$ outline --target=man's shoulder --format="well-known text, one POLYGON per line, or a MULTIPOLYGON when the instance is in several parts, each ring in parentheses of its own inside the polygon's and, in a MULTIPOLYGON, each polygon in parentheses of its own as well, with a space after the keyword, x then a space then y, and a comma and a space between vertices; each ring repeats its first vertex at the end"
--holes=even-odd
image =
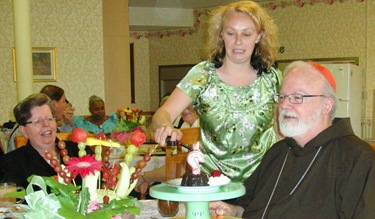
POLYGON ((368 142, 365 141, 356 136, 352 135, 353 136, 346 136, 338 139, 330 144, 329 147, 333 147, 337 150, 342 152, 343 153, 349 154, 352 156, 359 155, 363 155, 371 157, 375 159, 375 151, 368 142))
POLYGON ((271 146, 268 150, 265 155, 267 158, 271 158, 271 159, 276 156, 279 156, 283 151, 287 151, 288 147, 290 147, 286 144, 285 140, 280 140, 271 146))

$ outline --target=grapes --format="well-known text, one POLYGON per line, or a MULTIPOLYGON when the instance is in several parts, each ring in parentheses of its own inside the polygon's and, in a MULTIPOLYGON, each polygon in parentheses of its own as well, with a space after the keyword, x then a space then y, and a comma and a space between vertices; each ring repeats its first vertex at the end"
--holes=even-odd
POLYGON ((103 162, 103 168, 107 168, 111 165, 110 164, 107 160, 107 162, 103 162))
POLYGON ((100 161, 102 161, 102 147, 101 145, 97 145, 96 147, 95 145, 95 160, 100 161))
POLYGON ((120 171, 119 166, 117 163, 115 163, 111 166, 107 166, 106 164, 103 164, 102 169, 102 178, 104 182, 102 184, 102 188, 107 189, 113 189, 116 187, 117 183, 117 177, 120 171))
POLYGON ((101 154, 102 152, 102 146, 99 145, 95 147, 95 154, 101 154))
POLYGON ((70 184, 72 179, 69 177, 64 177, 64 183, 69 184, 70 184))
POLYGON ((150 154, 146 154, 146 156, 145 154, 143 160, 147 162, 151 160, 151 155, 150 154))
POLYGON ((103 158, 102 156, 102 161, 105 162, 109 162, 109 156, 104 156, 103 158))
POLYGON ((65 178, 67 174, 65 173, 67 172, 61 171, 58 173, 61 178, 65 178))
POLYGON ((53 154, 52 153, 47 151, 45 154, 45 158, 48 160, 51 160, 53 158, 53 154))
POLYGON ((64 156, 68 155, 68 151, 65 149, 61 149, 60 151, 60 155, 63 156, 64 156))
POLYGON ((52 167, 59 165, 59 161, 58 163, 57 159, 52 158, 50 161, 51 166, 54 166, 52 167))
MULTIPOLYGON (((44 156, 49 162, 52 167, 59 177, 63 178, 65 184, 70 184, 73 178, 72 178, 70 173, 65 172, 59 162, 54 156, 52 152, 47 151, 44 156)), ((66 150, 66 145, 64 141, 60 140, 57 144, 60 150, 61 160, 65 163, 70 160, 67 149, 66 150)), ((86 151, 82 150, 86 153, 86 151)))
POLYGON ((63 156, 63 162, 65 163, 70 160, 70 158, 67 154, 66 156, 63 156))
POLYGON ((87 154, 85 150, 79 150, 78 155, 80 157, 82 157, 86 155, 87 154))
POLYGON ((141 169, 138 165, 138 168, 137 166, 135 172, 139 173, 138 174, 142 171, 142 167, 141 169))
POLYGON ((60 149, 65 149, 66 147, 66 145, 64 141, 60 140, 57 145, 60 149))
POLYGON ((108 204, 110 199, 109 196, 105 195, 103 198, 103 202, 104 204, 108 204))
POLYGON ((126 164, 129 165, 133 158, 133 154, 128 153, 126 154, 125 155, 125 159, 124 159, 126 164))
POLYGON ((135 173, 132 173, 131 178, 136 179, 140 176, 139 175, 137 172, 133 172, 135 173))
POLYGON ((84 142, 79 142, 78 144, 78 148, 82 150, 84 150, 86 146, 86 143, 84 142))
POLYGON ((87 154, 85 150, 86 144, 85 142, 79 142, 78 145, 79 150, 78 155, 80 157, 82 157, 86 155, 87 154))
POLYGON ((146 161, 142 160, 141 160, 139 161, 138 162, 138 166, 141 170, 147 165, 146 161))
MULTIPOLYGON (((156 151, 156 147, 153 148, 149 150, 149 154, 144 155, 143 159, 138 161, 137 166, 135 172, 132 173, 130 180, 130 184, 132 184, 141 174, 143 168, 146 167, 148 161, 149 162, 151 159, 151 154, 155 152, 156 151)), ((126 161, 126 155, 125 157, 125 163, 126 161)))
POLYGON ((95 160, 100 161, 102 160, 102 158, 101 154, 96 154, 95 156, 95 160))
POLYGON ((135 154, 138 150, 138 147, 134 146, 136 145, 130 144, 127 148, 127 153, 131 154, 135 154))
POLYGON ((55 165, 54 168, 55 172, 58 173, 61 171, 62 171, 62 167, 59 165, 55 165))
POLYGON ((111 152, 110 148, 109 147, 105 147, 104 154, 109 156, 111 152))

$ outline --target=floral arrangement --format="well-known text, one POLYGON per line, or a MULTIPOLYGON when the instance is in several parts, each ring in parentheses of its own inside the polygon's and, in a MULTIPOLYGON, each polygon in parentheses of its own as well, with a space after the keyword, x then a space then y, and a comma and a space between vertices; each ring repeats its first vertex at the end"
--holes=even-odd
POLYGON ((141 130, 145 122, 145 116, 141 116, 142 112, 140 109, 119 109, 118 108, 117 113, 119 119, 116 123, 116 127, 113 130, 113 134, 112 132, 111 138, 116 139, 121 143, 125 143, 136 130, 141 130))
POLYGON ((145 134, 135 129, 129 139, 130 143, 128 146, 125 161, 118 164, 110 164, 108 160, 111 147, 120 147, 119 143, 92 137, 87 137, 87 133, 82 128, 75 128, 72 133, 72 141, 78 143, 79 153, 79 157, 65 157, 65 144, 62 140, 58 144, 62 158, 66 166, 59 164, 47 151, 45 155, 58 174, 54 177, 44 177, 33 175, 28 180, 30 184, 24 191, 10 193, 13 197, 23 198, 27 201, 28 205, 17 205, 25 211, 20 215, 16 215, 22 218, 36 218, 40 219, 61 218, 69 218, 116 219, 125 218, 131 214, 140 214, 140 204, 137 199, 128 196, 137 183, 140 173, 150 159, 150 154, 156 150, 151 150, 150 153, 145 155, 143 160, 139 161, 137 167, 130 167, 128 166, 139 146, 143 144, 146 138, 145 134), (87 146, 95 146, 95 155, 86 155, 84 148, 87 146), (82 179, 82 186, 76 186, 73 179, 79 174, 82 179), (35 186, 39 186, 42 190, 34 191, 35 186), (102 154, 102 146, 106 146, 104 152, 102 154), (46 193, 49 189, 52 193, 46 193))

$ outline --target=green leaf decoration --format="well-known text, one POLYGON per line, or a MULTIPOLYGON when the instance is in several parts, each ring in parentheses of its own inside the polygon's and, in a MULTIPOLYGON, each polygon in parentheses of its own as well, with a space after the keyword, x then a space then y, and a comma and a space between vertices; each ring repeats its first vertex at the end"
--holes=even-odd
POLYGON ((122 216, 126 213, 138 215, 140 214, 140 210, 139 206, 141 205, 136 198, 130 197, 112 200, 107 204, 98 204, 101 208, 92 212, 88 213, 88 206, 90 202, 90 196, 88 188, 81 188, 80 186, 66 185, 59 183, 52 177, 30 176, 27 181, 31 182, 26 190, 12 194, 12 197, 22 198, 27 197, 28 199, 29 206, 23 204, 24 208, 29 210, 23 214, 30 216, 30 218, 47 219, 60 219, 64 218, 75 219, 111 219, 113 216, 118 215, 122 216), (38 185, 42 190, 34 191, 33 186, 38 185), (47 195, 47 185, 51 192, 51 193, 47 195))

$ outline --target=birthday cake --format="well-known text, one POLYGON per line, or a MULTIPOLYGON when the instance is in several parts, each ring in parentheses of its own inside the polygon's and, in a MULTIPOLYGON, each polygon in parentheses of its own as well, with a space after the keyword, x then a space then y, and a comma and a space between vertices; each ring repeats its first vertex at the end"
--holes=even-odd
POLYGON ((187 156, 187 162, 191 168, 191 171, 184 174, 181 181, 181 186, 190 186, 194 187, 201 186, 209 186, 209 175, 206 173, 200 171, 200 163, 204 163, 204 158, 203 154, 199 151, 199 143, 193 145, 194 150, 189 152, 187 156))
POLYGON ((202 172, 198 174, 194 174, 191 172, 187 173, 187 172, 182 176, 181 186, 209 186, 209 177, 207 173, 202 172))

